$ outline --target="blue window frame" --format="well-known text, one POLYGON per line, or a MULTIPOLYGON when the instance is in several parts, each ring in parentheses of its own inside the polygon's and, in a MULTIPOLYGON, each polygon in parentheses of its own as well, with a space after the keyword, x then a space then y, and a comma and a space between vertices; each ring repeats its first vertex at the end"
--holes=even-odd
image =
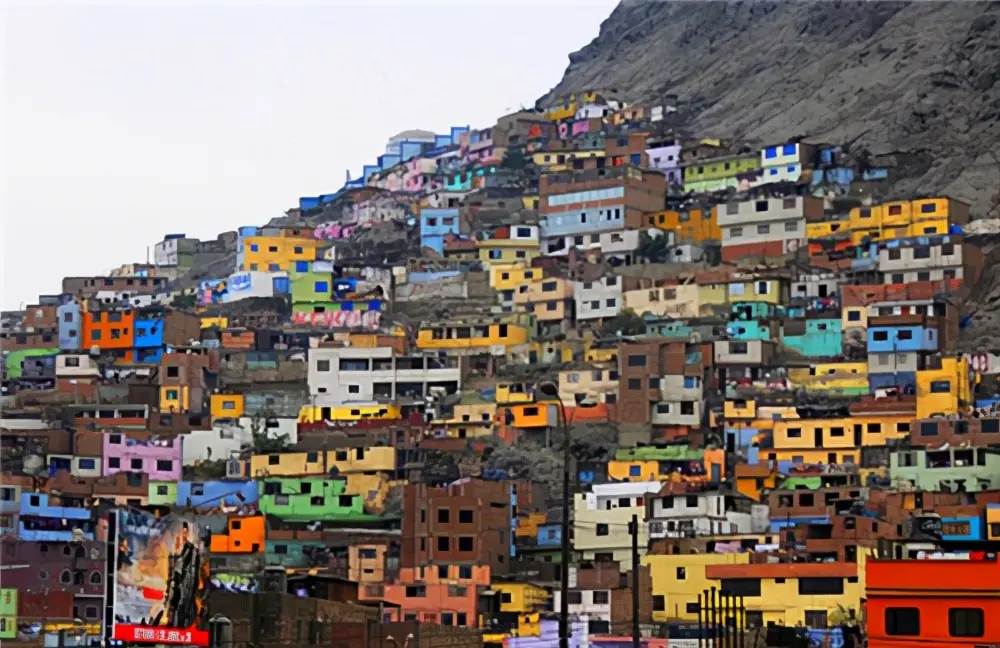
POLYGON ((280 270, 280 265, 278 264, 272 263, 268 265, 268 270, 272 272, 276 272, 280 270))
POLYGON ((795 155, 796 151, 796 144, 785 144, 783 147, 782 154, 785 156, 795 155))
POLYGON ((303 252, 303 247, 299 246, 294 246, 293 250, 295 254, 302 254, 303 252))
POLYGON ((321 293, 329 293, 329 283, 326 281, 316 281, 314 285, 314 292, 321 293))
POLYGON ((790 173, 795 173, 797 170, 797 165, 789 165, 786 170, 790 173))
POLYGON ((629 469, 629 476, 636 477, 641 476, 641 466, 637 465, 631 465, 629 469))
POLYGON ((96 463, 95 459, 89 458, 79 458, 79 468, 83 470, 92 470, 96 468, 96 463))
POLYGON ((772 159, 777 157, 777 147, 769 147, 765 149, 765 159, 772 159))
POLYGON ((778 174, 778 170, 775 168, 771 168, 770 171, 770 175, 776 175, 778 174))
POLYGON ((295 268, 296 272, 309 272, 309 261, 295 261, 295 268))
POLYGON ((254 243, 250 243, 250 251, 255 252, 259 250, 258 244, 254 243))

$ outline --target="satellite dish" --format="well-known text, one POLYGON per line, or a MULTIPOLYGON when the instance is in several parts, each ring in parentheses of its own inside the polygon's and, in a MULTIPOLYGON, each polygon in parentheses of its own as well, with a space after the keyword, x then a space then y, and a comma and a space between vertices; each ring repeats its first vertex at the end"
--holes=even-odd
POLYGON ((32 476, 38 475, 44 466, 44 460, 38 455, 30 455, 24 458, 22 471, 25 475, 32 476))

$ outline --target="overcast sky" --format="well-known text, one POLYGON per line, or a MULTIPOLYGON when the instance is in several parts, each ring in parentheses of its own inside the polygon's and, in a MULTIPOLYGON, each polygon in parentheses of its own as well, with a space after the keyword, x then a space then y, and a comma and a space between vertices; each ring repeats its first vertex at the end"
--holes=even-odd
POLYGON ((296 205, 298 196, 332 192, 383 152, 387 138, 404 129, 419 128, 445 132, 452 125, 490 126, 504 113, 532 103, 560 80, 570 53, 591 40, 617 0, 477 0, 437 2, 359 0, 355 4, 334 1, 286 7, 250 2, 195 6, 134 4, 128 8, 80 4, 3 8, 3 169, 3 310, 35 302, 39 294, 58 294, 63 276, 100 275, 124 263, 145 261, 147 250, 169 232, 209 239, 241 225, 260 225, 296 205))

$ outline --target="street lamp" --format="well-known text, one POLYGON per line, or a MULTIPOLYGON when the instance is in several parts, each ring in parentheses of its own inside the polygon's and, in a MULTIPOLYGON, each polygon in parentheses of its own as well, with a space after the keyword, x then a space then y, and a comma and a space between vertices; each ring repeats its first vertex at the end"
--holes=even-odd
MULTIPOLYGON (((542 381, 535 385, 536 391, 558 401, 564 436, 563 460, 562 475, 563 479, 561 533, 561 567, 559 634, 559 648, 568 648, 570 635, 568 594, 569 588, 570 546, 570 525, 569 521, 571 501, 570 494, 570 447, 571 443, 570 428, 566 414, 565 404, 560 395, 558 385, 551 381, 542 381)), ((577 405, 581 407, 593 407, 598 403, 586 396, 577 405)))

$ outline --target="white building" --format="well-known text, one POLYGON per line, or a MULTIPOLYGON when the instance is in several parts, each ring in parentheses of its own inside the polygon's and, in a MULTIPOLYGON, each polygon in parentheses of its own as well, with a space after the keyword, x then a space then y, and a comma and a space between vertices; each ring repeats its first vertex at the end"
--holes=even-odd
POLYGON ((574 292, 576 319, 580 321, 598 319, 613 318, 620 314, 623 304, 623 278, 616 276, 606 276, 596 280, 584 282, 572 282, 574 292))
POLYGON ((394 401, 399 398, 424 398, 432 387, 442 387, 449 393, 456 393, 461 387, 461 372, 458 358, 444 358, 420 355, 405 356, 396 354, 391 347, 362 348, 356 347, 321 347, 310 350, 308 378, 310 393, 318 407, 331 407, 353 402, 394 401))
POLYGON ((746 500, 718 493, 694 493, 696 494, 669 495, 653 499, 649 509, 650 538, 676 538, 691 537, 699 535, 752 533, 752 528, 750 508, 746 506, 746 512, 735 510, 738 503, 746 500))
MULTIPOLYGON (((230 458, 241 451, 243 447, 252 443, 252 418, 246 417, 236 420, 215 419, 211 430, 193 430, 186 435, 182 449, 182 457, 183 465, 190 466, 202 461, 213 461, 230 458)), ((298 425, 297 418, 272 418, 265 423, 268 436, 276 438, 287 434, 290 445, 297 443, 298 425)), ((238 475, 227 475, 227 477, 238 477, 238 475)))

